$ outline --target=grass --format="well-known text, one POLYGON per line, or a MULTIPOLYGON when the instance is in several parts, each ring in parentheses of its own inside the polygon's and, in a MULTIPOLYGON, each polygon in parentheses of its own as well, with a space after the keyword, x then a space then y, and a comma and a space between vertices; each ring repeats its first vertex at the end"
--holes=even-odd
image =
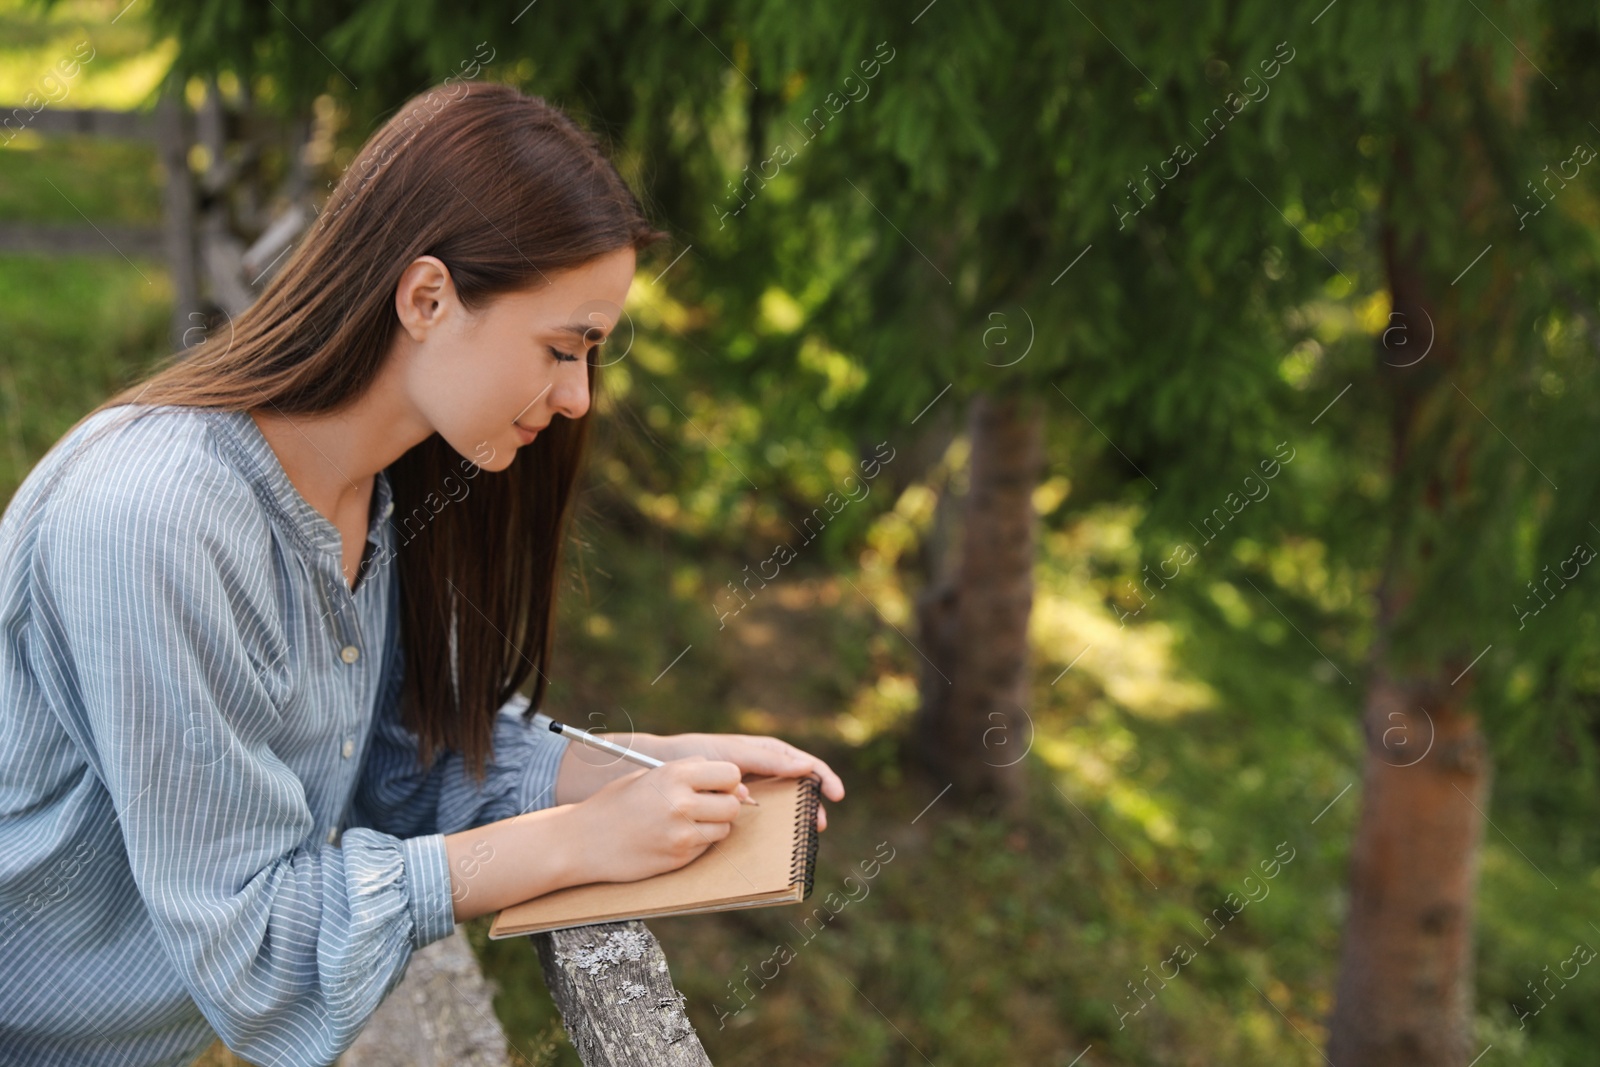
POLYGON ((155 225, 161 222, 162 171, 153 145, 133 142, 112 141, 80 136, 41 137, 29 130, 0 150, 6 181, 0 184, 0 217, 40 223, 84 226, 95 220, 115 220, 126 225, 155 225))
MULTIPOLYGON (((75 420, 163 352, 172 293, 160 263, 126 261, 108 245, 104 255, 66 258, 0 255, 0 297, 4 330, 0 353, 0 496, 8 500, 31 465, 75 420)), ((151 41, 136 14, 111 25, 122 5, 94 0, 68 0, 47 9, 36 3, 0 0, 0 105, 21 106, 31 92, 58 108, 97 107, 134 108, 145 103, 170 58, 168 46, 151 41), (94 56, 63 79, 59 64, 90 53, 77 47, 88 40, 94 56)), ((159 222, 161 178, 152 146, 76 137, 43 137, 31 128, 0 145, 0 220, 86 226, 90 224, 151 225, 159 222)))
POLYGON ((165 272, 156 264, 131 265, 114 256, 60 258, 0 256, 0 306, 5 307, 4 342, 0 347, 0 492, 8 500, 34 462, 84 413, 137 374, 162 352, 172 296, 165 272))
MULTIPOLYGON (((1228 929, 1132 1028, 1119 1030, 1115 999, 1187 931, 1271 850, 1272 833, 1296 834, 1292 820, 1229 822, 1230 812, 1193 808, 1179 819, 1184 836, 1214 820, 1208 847, 1159 847, 1140 826, 1138 806, 1119 812, 1114 785, 1151 799, 1195 747, 1184 741, 1194 723, 1140 719, 1108 704, 1095 682, 1053 697, 1043 679, 1035 702, 1039 750, 1071 742, 1082 762, 1061 769, 1035 754, 1028 761, 1030 799, 1019 819, 1002 819, 940 795, 944 785, 912 771, 900 754, 911 720, 907 708, 861 737, 853 718, 884 678, 912 672, 917 655, 833 574, 815 573, 769 589, 722 633, 702 621, 706 591, 717 587, 718 561, 681 559, 591 528, 592 552, 607 572, 567 599, 550 708, 557 717, 600 704, 624 704, 647 730, 702 729, 707 700, 719 702, 726 728, 776 733, 823 756, 847 780, 847 800, 831 806, 812 898, 806 905, 653 921, 712 1061, 720 1064, 831 1063, 1065 1063, 1092 1043, 1100 1063, 1315 1063, 1318 1058, 1237 975, 1250 975, 1305 1027, 1310 1003, 1287 988, 1320 979, 1296 963, 1284 975, 1270 957, 1274 940, 1302 927, 1307 887, 1315 897, 1332 864, 1314 850, 1300 855, 1295 881, 1228 929), (831 893, 859 895, 822 929, 801 924, 831 893), (632 696, 690 638, 693 650, 647 696, 632 696), (886 848, 894 858, 863 884, 861 868, 886 848), (1131 730, 1133 749, 1157 757, 1124 771, 1131 730), (1112 767, 1113 782, 1099 781, 1089 766, 1112 767), (685 566, 700 574, 704 584, 682 580, 685 566), (1241 1022, 1219 1029, 1222 1013, 1241 1022)), ((515 1042, 532 1041, 555 1020, 524 942, 488 942, 478 935, 479 954, 502 989, 496 1006, 515 1042)), ((1211 775, 1210 767, 1184 767, 1181 774, 1211 775)), ((1261 804, 1261 794, 1223 801, 1261 804)))

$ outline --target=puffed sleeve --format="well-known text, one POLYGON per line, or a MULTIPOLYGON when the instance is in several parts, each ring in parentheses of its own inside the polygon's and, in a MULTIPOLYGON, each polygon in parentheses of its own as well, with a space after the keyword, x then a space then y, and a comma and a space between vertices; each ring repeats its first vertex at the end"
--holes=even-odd
POLYGON ((404 839, 363 828, 345 834, 341 849, 310 838, 314 824, 302 783, 268 745, 281 723, 270 661, 283 629, 271 583, 269 532, 257 502, 225 465, 192 456, 139 478, 98 477, 63 492, 42 524, 33 580, 45 655, 56 657, 75 687, 64 714, 78 719, 93 768, 111 795, 136 885, 161 942, 201 1012, 232 1051, 260 1063, 330 1062, 348 1045, 403 971, 411 952, 454 928, 448 864, 441 836, 424 834, 404 839))
POLYGON ((437 755, 427 771, 420 766, 417 737, 400 722, 399 697, 404 666, 397 626, 386 657, 385 682, 352 811, 352 821, 394 834, 450 833, 555 805, 555 782, 569 739, 548 731, 549 717, 537 711, 529 722, 523 719, 529 699, 517 693, 498 710, 492 738, 493 751, 481 783, 472 776, 462 755, 452 751, 437 755))

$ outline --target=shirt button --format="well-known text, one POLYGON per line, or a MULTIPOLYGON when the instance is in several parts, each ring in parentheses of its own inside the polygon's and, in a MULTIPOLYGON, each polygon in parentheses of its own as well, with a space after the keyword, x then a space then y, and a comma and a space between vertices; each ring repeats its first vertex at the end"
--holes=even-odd
POLYGON ((341 659, 347 664, 354 664, 359 657, 360 653, 359 649, 355 645, 344 646, 340 653, 341 659))
POLYGON ((333 845, 338 843, 339 835, 338 829, 336 828, 330 828, 326 837, 327 843, 333 845))
POLYGON ((343 744, 341 751, 343 758, 350 758, 353 754, 355 747, 353 739, 346 739, 343 744))

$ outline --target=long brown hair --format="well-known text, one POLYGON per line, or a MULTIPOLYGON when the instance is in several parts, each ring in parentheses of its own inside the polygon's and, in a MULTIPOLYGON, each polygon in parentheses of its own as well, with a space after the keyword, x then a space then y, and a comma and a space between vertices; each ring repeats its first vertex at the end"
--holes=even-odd
MULTIPOLYGON (((372 136, 343 175, 308 236, 254 304, 233 323, 231 335, 207 340, 94 409, 135 403, 243 410, 266 407, 286 416, 332 413, 359 398, 378 375, 399 324, 393 297, 402 272, 417 256, 433 255, 447 264, 460 298, 469 309, 610 252, 646 246, 661 238, 595 138, 546 101, 498 84, 462 83, 417 95, 372 136)), ((405 671, 402 720, 418 735, 423 766, 444 749, 459 751, 478 775, 491 752, 497 709, 535 675, 530 714, 545 694, 560 551, 599 386, 597 359, 587 360, 592 406, 580 419, 557 418, 503 471, 476 470, 472 489, 457 500, 448 488, 454 466, 473 468, 435 433, 389 466, 396 533, 422 523, 397 554, 405 671)))

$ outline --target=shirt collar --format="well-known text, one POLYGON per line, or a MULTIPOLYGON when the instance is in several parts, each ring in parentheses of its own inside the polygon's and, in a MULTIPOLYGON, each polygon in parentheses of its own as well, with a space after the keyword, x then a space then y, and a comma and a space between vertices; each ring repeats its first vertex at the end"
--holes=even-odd
MULTIPOLYGON (((236 465, 263 504, 276 515, 284 529, 311 553, 338 553, 341 541, 340 534, 332 522, 309 504, 290 480, 280 460, 248 411, 209 409, 206 413, 236 465)), ((381 546, 384 529, 394 508, 392 490, 386 470, 380 470, 374 478, 374 499, 366 539, 381 546)))

